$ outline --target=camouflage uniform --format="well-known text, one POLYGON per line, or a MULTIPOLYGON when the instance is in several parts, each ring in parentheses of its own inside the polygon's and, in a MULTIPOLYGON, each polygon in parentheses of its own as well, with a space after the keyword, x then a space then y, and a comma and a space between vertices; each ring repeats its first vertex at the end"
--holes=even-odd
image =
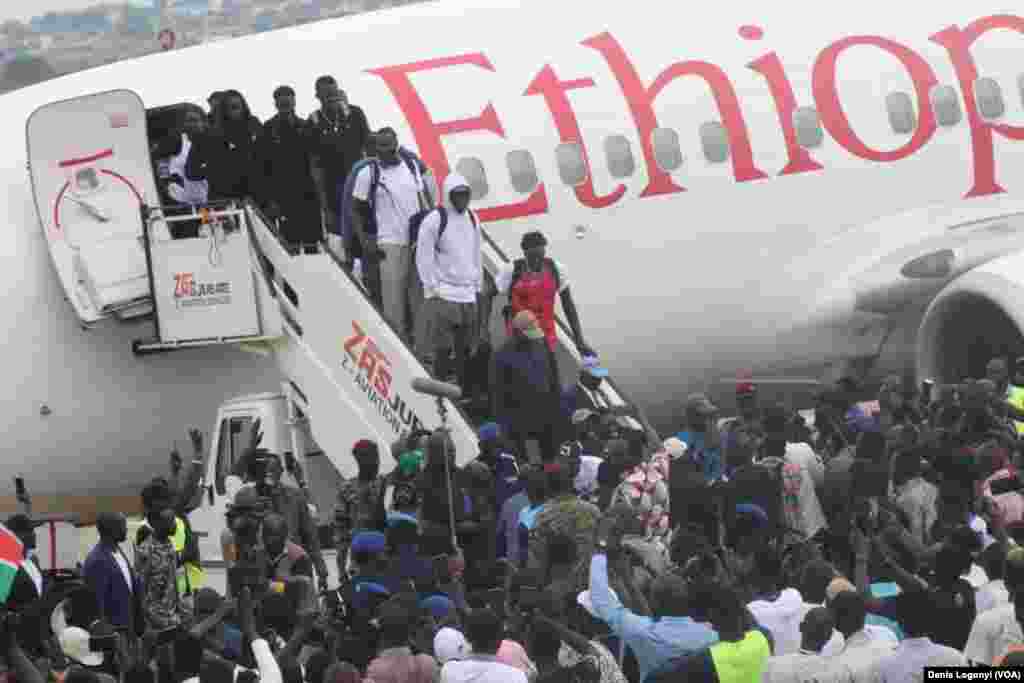
POLYGON ((180 625, 184 618, 184 609, 177 588, 177 554, 171 541, 160 541, 151 535, 137 548, 135 560, 136 572, 143 587, 143 610, 147 628, 159 630, 180 625))
POLYGON ((574 595, 589 588, 589 569, 594 547, 595 531, 602 515, 599 508, 594 504, 581 500, 571 493, 551 500, 544 504, 536 516, 534 525, 530 532, 528 544, 528 567, 532 569, 547 570, 549 545, 552 539, 557 536, 568 536, 576 541, 577 561, 572 573, 573 577, 572 585, 567 590, 574 595))
POLYGON ((388 478, 382 475, 369 482, 361 481, 357 477, 344 481, 338 490, 338 500, 334 515, 334 536, 337 549, 339 568, 343 573, 348 556, 348 552, 354 533, 360 530, 384 530, 375 528, 379 525, 379 512, 382 507, 388 478))

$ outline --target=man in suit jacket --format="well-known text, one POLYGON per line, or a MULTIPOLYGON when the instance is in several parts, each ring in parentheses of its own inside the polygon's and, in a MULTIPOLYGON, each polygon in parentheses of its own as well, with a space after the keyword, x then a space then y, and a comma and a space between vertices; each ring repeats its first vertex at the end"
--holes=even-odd
POLYGON ((35 528, 37 524, 26 515, 21 513, 10 516, 4 524, 23 544, 24 558, 12 585, 6 604, 8 610, 20 612, 22 628, 18 635, 24 651, 31 656, 39 656, 45 654, 43 649, 44 639, 42 628, 44 624, 43 617, 39 613, 42 597, 47 587, 46 581, 33 553, 36 547, 35 528))
POLYGON ((115 629, 129 634, 139 635, 142 623, 139 612, 141 606, 139 601, 140 589, 138 580, 120 545, 127 539, 127 525, 125 517, 118 513, 104 513, 98 516, 96 524, 100 539, 96 546, 91 550, 83 566, 83 576, 95 596, 99 617, 113 625, 115 629))

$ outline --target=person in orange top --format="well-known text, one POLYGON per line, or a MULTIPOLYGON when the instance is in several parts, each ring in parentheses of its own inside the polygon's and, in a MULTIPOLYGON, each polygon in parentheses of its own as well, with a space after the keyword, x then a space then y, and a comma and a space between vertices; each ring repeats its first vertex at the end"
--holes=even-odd
POLYGON ((516 260, 501 271, 496 279, 497 291, 509 295, 509 313, 505 319, 510 321, 521 310, 529 310, 535 315, 544 333, 550 349, 554 351, 557 344, 557 329, 555 319, 555 299, 558 294, 575 343, 582 356, 594 356, 594 352, 584 341, 578 313, 569 286, 569 282, 564 264, 546 256, 547 240, 541 232, 535 231, 524 234, 521 241, 524 257, 516 260))

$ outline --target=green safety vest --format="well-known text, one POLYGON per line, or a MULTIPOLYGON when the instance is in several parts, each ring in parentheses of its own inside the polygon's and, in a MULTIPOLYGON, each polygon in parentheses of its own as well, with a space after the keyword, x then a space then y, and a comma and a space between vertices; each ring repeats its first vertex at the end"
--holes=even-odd
POLYGON ((720 683, 760 683, 766 662, 771 653, 770 645, 766 637, 758 630, 748 631, 743 640, 736 642, 720 642, 710 647, 710 654, 720 683))
MULTIPOLYGON (((1024 412, 1024 387, 1009 385, 1007 395, 1007 402, 1018 410, 1024 412)), ((1024 435, 1024 422, 1016 421, 1015 425, 1018 435, 1024 435)))

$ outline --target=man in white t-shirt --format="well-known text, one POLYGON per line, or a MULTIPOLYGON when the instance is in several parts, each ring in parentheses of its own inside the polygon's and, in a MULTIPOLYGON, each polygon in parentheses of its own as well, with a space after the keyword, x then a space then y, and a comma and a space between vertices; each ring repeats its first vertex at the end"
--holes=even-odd
POLYGON ((372 221, 364 221, 364 272, 375 279, 377 273, 369 274, 378 263, 370 254, 379 253, 379 283, 366 283, 369 289, 379 286, 383 312, 398 332, 409 338, 413 329, 412 318, 420 305, 411 299, 411 266, 412 250, 409 239, 409 219, 426 206, 424 178, 417 163, 408 164, 400 155, 397 135, 392 128, 383 128, 374 137, 377 160, 361 168, 354 181, 353 194, 355 213, 369 217, 374 173, 379 174, 372 203, 374 215, 372 221), (376 233, 368 227, 375 222, 376 233))

